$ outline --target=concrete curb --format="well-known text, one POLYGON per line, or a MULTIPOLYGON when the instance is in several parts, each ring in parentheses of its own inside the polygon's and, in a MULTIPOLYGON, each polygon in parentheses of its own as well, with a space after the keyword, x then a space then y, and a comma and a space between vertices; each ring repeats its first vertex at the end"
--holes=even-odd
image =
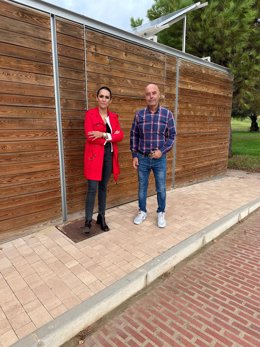
POLYGON ((34 332, 15 343, 11 347, 58 347, 68 341, 76 335, 82 330, 95 322, 151 283, 157 278, 170 270, 176 265, 230 228, 260 207, 260 198, 241 207, 186 239, 162 254, 116 282, 82 303, 69 310, 59 317, 43 326, 34 332))

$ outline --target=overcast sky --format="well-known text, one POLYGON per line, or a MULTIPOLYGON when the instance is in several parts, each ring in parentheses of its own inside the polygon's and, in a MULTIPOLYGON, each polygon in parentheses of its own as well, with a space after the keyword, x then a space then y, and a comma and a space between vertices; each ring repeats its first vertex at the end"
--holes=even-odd
POLYGON ((56 5, 73 11, 91 18, 113 26, 127 31, 131 29, 130 22, 130 18, 133 17, 136 19, 139 17, 144 19, 144 23, 148 21, 146 14, 148 9, 154 4, 154 0, 46 0, 46 2, 52 3, 56 5))

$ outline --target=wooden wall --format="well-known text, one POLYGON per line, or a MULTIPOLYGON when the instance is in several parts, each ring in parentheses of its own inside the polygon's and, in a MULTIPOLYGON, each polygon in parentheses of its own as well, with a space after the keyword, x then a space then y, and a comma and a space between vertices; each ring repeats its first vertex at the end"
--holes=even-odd
POLYGON ((0 233, 28 226, 60 216, 61 212, 60 186, 56 126, 55 106, 53 82, 52 57, 50 26, 49 16, 35 11, 16 6, 1 0, 0 15, 0 148, 0 233))
POLYGON ((230 127, 231 102, 232 98, 232 81, 231 76, 205 67, 183 61, 181 61, 180 66, 179 92, 178 115, 178 122, 177 120, 178 131, 176 153, 176 159, 175 182, 176 186, 195 182, 213 177, 226 171, 228 158, 228 147, 230 127))
MULTIPOLYGON (((157 51, 87 28, 83 25, 61 18, 56 18, 56 29, 62 130, 64 152, 65 176, 68 215, 84 210, 84 205, 86 190, 86 181, 83 175, 83 157, 85 140, 84 129, 85 110, 96 106, 96 90, 103 85, 108 85, 113 93, 112 111, 117 113, 126 138, 119 145, 121 174, 117 185, 110 179, 107 207, 110 207, 137 199, 137 175, 133 168, 129 146, 129 134, 135 111, 144 107, 144 88, 149 82, 158 83, 162 96, 161 104, 169 107, 173 112, 178 106, 177 123, 177 141, 175 159, 172 151, 167 157, 167 188, 170 189, 174 178, 176 186, 198 181, 226 172, 232 89, 232 80, 229 74, 195 64, 165 53, 157 51), (178 86, 179 97, 176 101, 176 81, 178 86), (179 81, 175 80, 179 65, 179 81)), ((50 16, 7 1, 0 0, 0 174, 0 234, 62 217, 60 180, 52 53, 50 16)), ((148 194, 155 194, 152 177, 148 194)))

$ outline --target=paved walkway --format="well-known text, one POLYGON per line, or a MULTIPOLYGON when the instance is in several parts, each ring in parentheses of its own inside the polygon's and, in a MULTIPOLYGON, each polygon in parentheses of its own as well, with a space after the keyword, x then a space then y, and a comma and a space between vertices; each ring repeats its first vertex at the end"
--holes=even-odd
MULTIPOLYGON (((83 310, 87 310, 89 322, 96 319, 106 311, 105 307, 98 307, 101 295, 109 298, 107 290, 114 291, 118 282, 116 297, 123 300, 126 296, 125 292, 120 292, 124 278, 149 262, 197 234, 203 229, 215 223, 239 208, 255 201, 258 207, 260 203, 260 175, 233 171, 221 178, 177 189, 167 193, 167 228, 159 229, 156 225, 156 197, 148 198, 148 218, 141 226, 135 226, 132 221, 137 209, 137 202, 122 205, 107 211, 107 220, 111 230, 108 232, 75 244, 54 227, 49 227, 41 231, 0 245, 0 347, 7 347, 19 341, 16 346, 30 347, 39 340, 51 335, 55 329, 61 329, 63 338, 68 338, 67 333, 75 334, 75 329, 80 327, 79 321, 72 320, 83 310), (95 300, 95 313, 90 317, 89 301, 93 305, 95 300)), ((55 341, 51 340, 42 346, 55 347, 55 341)), ((137 279, 128 277, 127 282, 133 282, 137 279)), ((150 277, 145 274, 145 281, 150 277)), ((155 279, 157 274, 151 274, 155 279)))
POLYGON ((165 279, 159 281, 145 292, 129 301, 126 308, 121 307, 97 326, 92 334, 93 327, 88 329, 88 336, 76 346, 89 347, 98 347, 102 346, 111 347, 216 347, 255 347, 260 345, 260 312, 259 307, 260 295, 260 210, 259 209, 243 221, 232 228, 229 233, 180 266, 165 279))

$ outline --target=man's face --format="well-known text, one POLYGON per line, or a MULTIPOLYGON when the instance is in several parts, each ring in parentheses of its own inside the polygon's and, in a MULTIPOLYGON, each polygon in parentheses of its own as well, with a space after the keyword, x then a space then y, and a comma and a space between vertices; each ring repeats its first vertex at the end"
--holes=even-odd
POLYGON ((145 89, 145 99, 148 107, 155 108, 157 108, 158 104, 159 104, 160 94, 158 86, 153 84, 149 84, 145 89))

